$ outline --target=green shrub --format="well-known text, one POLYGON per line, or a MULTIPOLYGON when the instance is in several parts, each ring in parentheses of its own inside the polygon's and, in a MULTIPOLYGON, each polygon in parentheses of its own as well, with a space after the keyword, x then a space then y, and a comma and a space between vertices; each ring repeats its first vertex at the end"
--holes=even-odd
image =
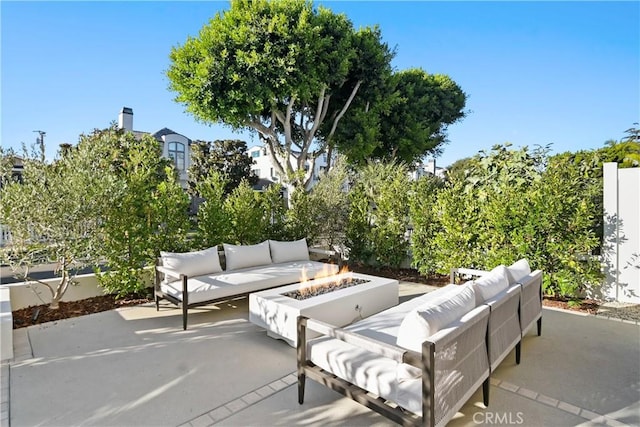
POLYGON ((224 203, 224 209, 229 219, 231 226, 229 238, 229 243, 244 244, 256 244, 264 240, 266 235, 265 224, 263 213, 264 207, 261 198, 261 193, 254 191, 246 181, 242 181, 232 192, 226 199, 224 203))
POLYGON ((409 206, 410 220, 413 230, 411 236, 412 259, 413 265, 423 274, 431 274, 437 270, 436 248, 434 238, 438 229, 438 218, 436 204, 438 194, 442 189, 445 183, 440 178, 429 175, 420 178, 411 184, 409 196, 409 206))
POLYGON ((220 173, 213 171, 203 180, 196 183, 196 191, 205 201, 198 206, 197 218, 197 224, 196 243, 197 247, 202 249, 216 246, 228 241, 228 239, 231 234, 231 222, 227 211, 224 207, 226 182, 220 173))
MULTIPOLYGON (((453 176, 445 189, 438 193, 436 212, 438 230, 429 249, 435 254, 434 265, 440 273, 447 273, 451 267, 461 266, 488 269, 500 264, 509 264, 525 256, 534 268, 543 270, 545 277, 545 291, 556 296, 577 297, 586 284, 597 284, 600 278, 600 269, 597 261, 591 255, 598 246, 598 240, 593 230, 594 210, 593 184, 584 165, 576 164, 566 157, 549 158, 547 148, 512 150, 507 145, 494 147, 491 152, 480 154, 466 173, 453 176)), ((414 254, 425 250, 423 240, 415 239, 414 254)))
POLYGON ((350 248, 350 259, 378 266, 386 266, 399 267, 408 255, 409 242, 406 236, 409 222, 408 195, 409 181, 407 168, 403 165, 392 163, 371 163, 359 171, 356 183, 350 194, 350 208, 349 223, 347 227, 347 241, 350 248))

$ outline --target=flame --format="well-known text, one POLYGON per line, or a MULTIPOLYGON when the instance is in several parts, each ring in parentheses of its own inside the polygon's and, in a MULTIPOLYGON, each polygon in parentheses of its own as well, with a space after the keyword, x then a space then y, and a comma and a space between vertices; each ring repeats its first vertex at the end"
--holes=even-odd
MULTIPOLYGON (((348 266, 345 265, 341 267, 338 273, 334 273, 331 264, 327 264, 312 277, 310 277, 306 267, 303 267, 301 273, 298 290, 301 295, 306 295, 310 293, 315 292, 318 288, 330 286, 332 282, 316 285, 313 282, 309 283, 312 279, 319 279, 331 276, 349 273, 348 266)), ((350 275, 344 279, 350 282, 352 279, 350 275)))

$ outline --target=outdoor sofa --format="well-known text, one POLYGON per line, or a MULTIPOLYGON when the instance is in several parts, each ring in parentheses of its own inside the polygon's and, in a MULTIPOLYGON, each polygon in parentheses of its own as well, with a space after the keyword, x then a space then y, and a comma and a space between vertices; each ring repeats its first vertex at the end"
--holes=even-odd
POLYGON ((203 250, 184 253, 161 252, 156 268, 154 290, 156 307, 158 311, 160 299, 168 300, 182 309, 183 329, 187 329, 188 308, 207 305, 247 295, 253 292, 298 282, 303 273, 310 279, 321 273, 326 274, 334 274, 338 272, 338 265, 310 260, 309 253, 319 253, 325 255, 331 255, 330 251, 308 248, 305 238, 297 241, 280 241, 268 240, 256 245, 241 245, 223 244, 224 251, 220 251, 215 247, 203 250))
POLYGON ((400 424, 438 426, 446 424, 482 384, 484 405, 489 405, 489 380, 491 373, 512 350, 516 347, 516 363, 520 363, 520 346, 524 322, 522 318, 523 286, 536 288, 539 296, 542 283, 542 271, 530 272, 527 260, 521 260, 509 267, 499 266, 489 272, 478 272, 481 276, 462 285, 452 284, 406 302, 343 328, 301 316, 298 320, 298 401, 303 404, 306 377, 322 383, 400 424), (307 329, 320 333, 322 337, 306 340, 307 329))

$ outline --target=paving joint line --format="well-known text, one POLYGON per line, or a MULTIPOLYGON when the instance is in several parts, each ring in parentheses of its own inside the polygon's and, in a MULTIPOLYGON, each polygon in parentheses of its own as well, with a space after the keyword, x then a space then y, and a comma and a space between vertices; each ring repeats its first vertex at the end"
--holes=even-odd
POLYGON ((267 384, 254 389, 237 398, 227 402, 209 411, 183 423, 178 427, 209 427, 230 417, 267 398, 272 396, 297 382, 297 370, 290 373, 267 384))
POLYGON ((610 425, 621 427, 631 427, 615 419, 571 404, 514 384, 505 381, 492 378, 491 385, 541 404, 555 408, 575 416, 578 416, 587 421, 598 423, 603 423, 610 425))

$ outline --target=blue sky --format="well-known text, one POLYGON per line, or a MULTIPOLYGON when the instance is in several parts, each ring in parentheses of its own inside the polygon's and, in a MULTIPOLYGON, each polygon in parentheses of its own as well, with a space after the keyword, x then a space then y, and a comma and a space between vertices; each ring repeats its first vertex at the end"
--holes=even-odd
MULTIPOLYGON (((449 127, 449 141, 437 163, 443 166, 499 143, 510 142, 515 146, 551 144, 555 152, 602 147, 606 140, 623 138, 624 131, 640 120, 640 2, 357 2, 325 1, 325 5, 337 12, 345 12, 357 27, 379 24, 386 42, 398 51, 393 64, 396 69, 415 67, 451 76, 468 95, 466 118, 449 127)), ((1 34, 1 145, 18 149, 22 142, 32 143, 37 135, 33 130, 45 130, 48 155, 52 158, 61 142, 76 143, 80 134, 110 125, 124 105, 134 109, 134 129, 152 132, 166 126, 193 139, 209 140, 240 137, 252 145, 258 142, 257 136, 233 134, 229 128, 199 124, 174 101, 165 75, 170 48, 183 43, 189 35, 194 36, 216 11, 228 8, 228 2, 0 2, 1 34)))

